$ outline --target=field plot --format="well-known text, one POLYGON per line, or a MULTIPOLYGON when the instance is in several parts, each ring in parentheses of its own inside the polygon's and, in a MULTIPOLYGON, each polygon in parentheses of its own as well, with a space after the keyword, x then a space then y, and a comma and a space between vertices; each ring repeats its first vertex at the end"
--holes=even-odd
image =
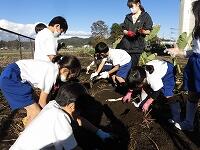
MULTIPOLYGON (((114 133, 114 137, 112 140, 108 140, 104 142, 100 141, 95 135, 79 127, 74 126, 75 135, 80 146, 87 150, 113 150, 183 150, 196 150, 200 149, 200 131, 199 110, 195 122, 195 132, 183 132, 176 129, 166 121, 170 116, 168 105, 163 103, 161 100, 153 106, 151 111, 147 114, 142 113, 140 109, 134 107, 133 103, 122 103, 122 101, 107 101, 107 99, 115 99, 121 97, 121 92, 116 90, 107 80, 100 80, 92 84, 89 82, 89 75, 85 75, 85 67, 91 62, 92 58, 90 57, 79 57, 83 67, 79 80, 86 86, 93 97, 85 101, 85 105, 83 107, 84 112, 83 116, 99 127, 106 131, 114 133)), ((20 110, 13 112, 11 112, 8 105, 0 92, 0 149, 5 150, 9 149, 9 148, 23 129, 23 126, 21 120, 26 115, 24 110, 20 110)), ((181 102, 183 109, 183 115, 185 109, 184 105, 187 98, 186 93, 181 93, 176 96, 181 102)), ((6 65, 0 65, 1 69, 6 65)), ((9 63, 7 62, 3 64, 9 63)))

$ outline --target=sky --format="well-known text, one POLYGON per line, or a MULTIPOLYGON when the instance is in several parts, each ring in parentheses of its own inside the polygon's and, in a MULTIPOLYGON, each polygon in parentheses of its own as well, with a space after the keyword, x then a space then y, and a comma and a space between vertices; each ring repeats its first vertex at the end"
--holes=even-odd
MULTIPOLYGON (((110 28, 113 23, 122 23, 124 20, 126 14, 131 13, 127 5, 127 0, 1 0, 0 19, 0 27, 7 28, 28 36, 29 35, 33 36, 34 32, 34 27, 38 22, 42 22, 48 24, 50 20, 54 17, 59 15, 63 16, 67 20, 69 27, 67 34, 73 36, 87 36, 91 34, 91 24, 99 20, 104 21, 106 25, 110 28)), ((168 38, 172 37, 176 37, 178 32, 179 16, 179 6, 180 0, 140 0, 145 9, 150 15, 152 17, 153 23, 161 25, 161 30, 158 36, 168 38)))

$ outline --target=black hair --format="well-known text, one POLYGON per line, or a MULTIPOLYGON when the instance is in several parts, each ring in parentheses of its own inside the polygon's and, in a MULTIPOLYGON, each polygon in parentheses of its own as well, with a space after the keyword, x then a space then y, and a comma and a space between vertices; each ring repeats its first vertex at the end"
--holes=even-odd
POLYGON ((200 38, 200 0, 196 0, 198 1, 194 1, 192 4, 192 9, 195 19, 195 26, 193 30, 193 37, 196 39, 200 38))
POLYGON ((77 82, 67 82, 69 83, 64 83, 59 89, 58 93, 55 99, 55 100, 59 105, 63 107, 70 104, 71 103, 79 104, 81 102, 79 102, 82 96, 87 95, 88 93, 88 92, 85 87, 81 84, 77 82))
POLYGON ((131 71, 127 79, 129 88, 133 89, 138 87, 144 80, 146 77, 146 71, 147 71, 151 74, 153 73, 154 69, 155 68, 151 65, 144 65, 142 66, 138 66, 134 68, 136 69, 131 70, 131 71))
POLYGON ((81 69, 81 65, 79 59, 76 57, 72 55, 66 55, 64 56, 60 55, 56 55, 52 60, 53 63, 57 63, 60 67, 60 69, 65 68, 69 69, 70 71, 70 79, 73 79, 78 77, 80 73, 81 69))
POLYGON ((61 29, 63 29, 64 32, 66 32, 68 28, 68 25, 66 20, 64 20, 66 19, 61 16, 56 16, 58 17, 55 17, 50 21, 49 26, 54 26, 55 24, 59 24, 61 29))
POLYGON ((36 34, 40 31, 44 29, 44 28, 48 28, 47 27, 44 23, 39 23, 35 26, 35 30, 36 34))
POLYGON ((98 43, 95 47, 95 53, 107 53, 109 50, 109 48, 106 43, 102 42, 98 43))
POLYGON ((127 5, 130 9, 132 7, 132 3, 136 4, 139 3, 140 5, 139 6, 141 11, 144 12, 145 12, 145 10, 143 6, 141 5, 141 1, 139 0, 128 0, 127 5))
POLYGON ((58 52, 61 48, 65 47, 65 43, 64 42, 60 42, 59 44, 58 42, 57 50, 58 52))

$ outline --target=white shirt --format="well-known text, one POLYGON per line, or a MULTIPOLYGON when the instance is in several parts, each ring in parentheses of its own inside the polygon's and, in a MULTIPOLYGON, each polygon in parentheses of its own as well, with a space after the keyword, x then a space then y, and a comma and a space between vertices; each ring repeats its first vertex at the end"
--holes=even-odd
POLYGON ((126 64, 130 62, 131 61, 131 57, 125 50, 119 49, 113 49, 109 48, 109 52, 107 53, 109 53, 107 58, 107 62, 112 63, 114 66, 119 65, 121 66, 126 64))
POLYGON ((147 78, 147 82, 153 90, 153 91, 157 91, 163 87, 162 77, 164 77, 167 72, 168 66, 166 61, 154 60, 153 60, 149 62, 145 65, 152 65, 154 68, 154 70, 152 74, 150 74, 147 70, 146 72, 147 78))
POLYGON ((38 33, 36 36, 35 41, 35 46, 34 59, 39 60, 50 61, 49 57, 47 56, 50 55, 56 55, 57 49, 57 38, 55 38, 53 34, 48 28, 45 28, 39 32, 38 33))
POLYGON ((20 69, 20 75, 23 81, 27 81, 28 82, 33 86, 40 89, 46 93, 48 94, 50 91, 52 87, 55 83, 59 72, 58 65, 51 62, 35 60, 31 59, 26 59, 24 60, 20 60, 16 62, 16 63, 20 69))
POLYGON ((10 149, 11 150, 39 150, 43 148, 49 149, 47 148, 50 146, 54 146, 56 150, 70 150, 76 147, 77 143, 74 137, 73 132, 71 125, 71 121, 70 117, 66 114, 56 102, 57 101, 51 101, 45 106, 39 114, 25 129, 15 142, 10 149))
POLYGON ((200 54, 200 39, 193 39, 192 44, 192 48, 194 53, 196 53, 200 54))

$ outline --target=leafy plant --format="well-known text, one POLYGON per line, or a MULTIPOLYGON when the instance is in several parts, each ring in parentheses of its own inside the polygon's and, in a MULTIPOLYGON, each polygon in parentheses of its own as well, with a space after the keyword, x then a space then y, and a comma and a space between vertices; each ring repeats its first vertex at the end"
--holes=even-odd
POLYGON ((149 62, 150 61, 155 59, 157 55, 156 53, 152 54, 151 53, 143 52, 140 57, 140 62, 139 60, 140 65, 143 65, 149 62))
POLYGON ((160 30, 160 25, 156 25, 154 26, 153 27, 153 28, 149 35, 146 36, 145 39, 148 43, 149 42, 156 37, 157 37, 157 35, 160 30))
POLYGON ((178 38, 176 43, 179 49, 184 50, 187 45, 191 42, 192 36, 191 37, 192 34, 187 35, 187 32, 182 32, 184 33, 180 34, 178 38))

